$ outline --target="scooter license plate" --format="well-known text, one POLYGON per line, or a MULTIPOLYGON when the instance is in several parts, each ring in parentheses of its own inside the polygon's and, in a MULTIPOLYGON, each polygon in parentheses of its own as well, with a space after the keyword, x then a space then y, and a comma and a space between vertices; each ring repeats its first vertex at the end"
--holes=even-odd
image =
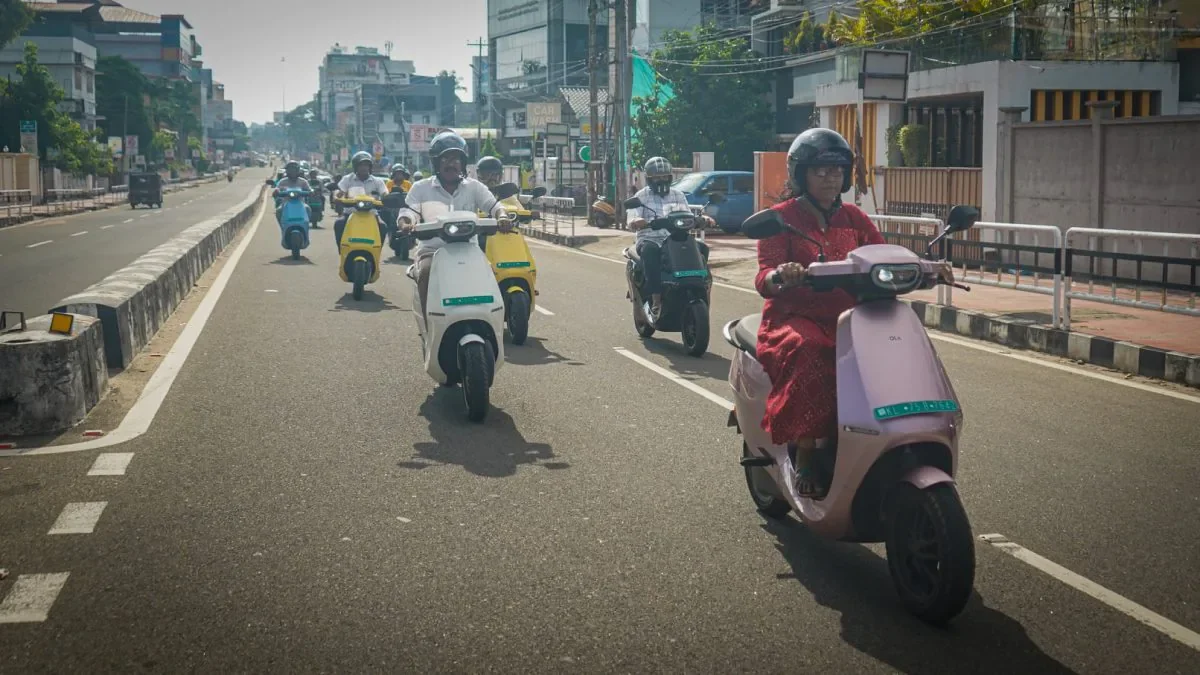
POLYGON ((901 403, 875 408, 873 412, 876 420, 885 420, 914 415, 935 413, 956 412, 960 410, 957 402, 950 400, 929 400, 901 403))

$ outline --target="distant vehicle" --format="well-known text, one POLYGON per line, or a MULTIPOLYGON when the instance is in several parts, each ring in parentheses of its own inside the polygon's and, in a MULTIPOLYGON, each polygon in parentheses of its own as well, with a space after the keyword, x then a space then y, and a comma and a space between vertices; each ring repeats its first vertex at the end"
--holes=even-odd
POLYGON ((732 234, 741 233, 741 223, 752 214, 754 207, 754 172, 736 171, 713 171, 687 174, 676 181, 672 186, 685 194, 689 203, 698 206, 702 206, 709 202, 709 194, 723 194, 725 198, 714 215, 718 225, 724 232, 732 234))

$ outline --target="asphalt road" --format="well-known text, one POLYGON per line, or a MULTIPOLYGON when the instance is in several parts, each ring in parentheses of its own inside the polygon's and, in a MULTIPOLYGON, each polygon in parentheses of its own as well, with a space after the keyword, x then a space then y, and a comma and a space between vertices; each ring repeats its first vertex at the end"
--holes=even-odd
POLYGON ((264 168, 240 171, 232 183, 225 180, 166 194, 162 210, 143 207, 132 209, 126 204, 103 210, 47 219, 9 228, 0 228, 0 310, 23 311, 30 318, 44 313, 63 299, 101 280, 187 228, 219 213, 245 198, 255 184, 263 182, 269 173, 264 168))
MULTIPOLYGON (((554 316, 534 315, 529 344, 511 348, 492 394, 495 408, 484 425, 467 424, 458 390, 441 390, 422 372, 403 264, 392 264, 365 302, 355 303, 335 272, 335 248, 326 229, 300 263, 286 261, 270 216, 261 225, 147 435, 107 451, 135 453, 124 476, 87 476, 98 452, 0 460, 0 564, 13 574, 0 584, 2 598, 20 575, 70 572, 44 622, 0 625, 2 672, 466 672, 1195 673, 1197 651, 986 543, 978 544, 977 596, 948 630, 929 628, 907 615, 895 599, 879 548, 819 541, 798 524, 768 523, 753 510, 737 460, 740 445, 723 408, 615 351, 624 348, 727 398, 728 346, 716 339, 703 360, 684 356, 676 335, 643 342, 632 329, 620 265, 538 245, 542 303, 554 316), (91 534, 47 535, 67 503, 107 502, 91 534)), ((936 342, 968 414, 961 459, 960 489, 976 534, 996 533, 1193 631, 1200 630, 1200 512, 1197 404, 953 344, 936 342)), ((714 292, 714 337, 723 320, 758 309, 754 295, 718 287, 714 292)))

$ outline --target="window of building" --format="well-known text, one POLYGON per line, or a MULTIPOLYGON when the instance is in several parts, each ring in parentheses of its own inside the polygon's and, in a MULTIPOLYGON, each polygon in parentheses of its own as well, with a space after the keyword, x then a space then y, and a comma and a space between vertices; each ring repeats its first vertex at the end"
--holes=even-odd
POLYGON ((494 44, 496 79, 502 80, 535 75, 546 72, 547 66, 547 31, 545 27, 537 28, 497 38, 494 44))
POLYGON ((81 69, 75 69, 74 74, 75 83, 73 91, 78 92, 83 91, 83 74, 81 69))
MULTIPOLYGON (((565 47, 566 71, 569 72, 585 68, 587 64, 588 40, 587 24, 566 24, 565 33, 566 42, 565 47)), ((597 41, 597 49, 602 53, 607 50, 608 36, 608 30, 606 26, 599 26, 596 33, 597 41)))
POLYGON ((89 71, 86 75, 86 83, 87 93, 91 94, 94 93, 94 74, 89 71))

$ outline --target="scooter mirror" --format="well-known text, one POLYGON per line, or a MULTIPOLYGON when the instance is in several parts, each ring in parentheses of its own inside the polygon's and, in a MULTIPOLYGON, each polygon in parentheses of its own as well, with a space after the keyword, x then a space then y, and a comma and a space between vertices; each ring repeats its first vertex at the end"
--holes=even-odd
POLYGON ((765 209, 752 215, 744 221, 741 227, 742 234, 751 239, 763 239, 778 234, 784 230, 785 224, 779 212, 773 209, 765 209))
POLYGON ((947 219, 947 233, 956 233, 970 229, 980 219, 980 213, 975 207, 963 205, 957 205, 952 208, 947 219))
POLYGON ((519 188, 515 183, 509 182, 498 184, 493 191, 494 196, 499 200, 507 199, 519 193, 519 188))
POLYGON ((712 204, 719 204, 724 203, 726 200, 724 193, 711 193, 708 197, 708 202, 712 204))
POLYGON ((643 205, 639 197, 632 197, 626 200, 625 200, 623 204, 626 209, 633 209, 641 207, 643 205))
POLYGON ((548 191, 544 186, 540 186, 532 189, 531 195, 533 199, 537 199, 542 197, 546 195, 548 191))

